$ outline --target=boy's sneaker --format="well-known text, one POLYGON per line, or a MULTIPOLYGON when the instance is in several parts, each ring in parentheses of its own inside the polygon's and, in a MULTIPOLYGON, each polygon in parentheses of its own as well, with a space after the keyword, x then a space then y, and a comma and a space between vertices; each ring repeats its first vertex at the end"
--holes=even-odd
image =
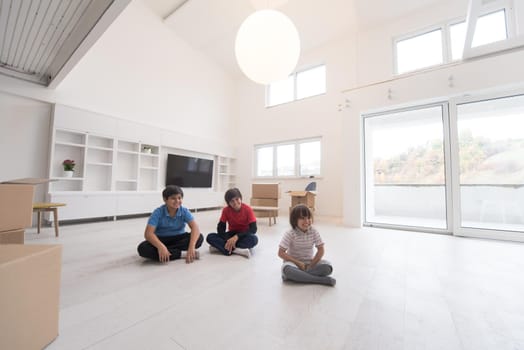
POLYGON ((212 253, 219 253, 220 251, 215 247, 210 245, 209 248, 209 252, 212 253))
POLYGON ((234 254, 240 255, 245 257, 249 259, 251 256, 251 254, 250 249, 246 248, 236 248, 231 252, 234 254))

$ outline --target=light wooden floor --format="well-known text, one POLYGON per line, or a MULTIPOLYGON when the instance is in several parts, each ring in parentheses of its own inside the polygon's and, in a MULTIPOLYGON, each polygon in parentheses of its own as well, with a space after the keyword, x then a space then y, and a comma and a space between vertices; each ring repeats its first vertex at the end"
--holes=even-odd
MULTIPOLYGON (((46 349, 172 349, 434 349, 509 350, 524 349, 524 244, 379 229, 348 229, 318 217, 315 223, 326 243, 326 256, 334 265, 335 287, 283 283, 280 276, 281 261, 277 258, 277 248, 282 232, 288 228, 287 218, 281 217, 269 228, 266 218, 259 221, 259 244, 250 260, 240 256, 225 257, 209 253, 206 242, 201 249, 201 260, 188 265, 181 261, 159 264, 144 261, 136 255, 136 246, 142 239, 146 218, 109 222, 62 226, 59 238, 55 238, 53 228, 45 228, 39 236, 33 228, 26 232, 26 244, 63 244, 63 256, 60 320, 60 336, 46 349)), ((219 212, 214 211, 195 214, 203 233, 214 231, 219 212)))

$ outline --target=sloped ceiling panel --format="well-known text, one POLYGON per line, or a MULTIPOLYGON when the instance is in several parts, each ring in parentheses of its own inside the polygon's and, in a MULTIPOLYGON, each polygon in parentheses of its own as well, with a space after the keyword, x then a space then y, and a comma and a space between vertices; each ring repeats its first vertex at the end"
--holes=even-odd
MULTIPOLYGON (((131 0, 0 0, 0 73, 13 77, 44 85, 49 86, 67 65, 71 69, 75 62, 71 62, 73 56, 77 62, 82 55, 74 55, 76 51, 89 41, 89 48, 131 0), (86 40, 90 35, 97 37, 86 40), (111 19, 102 20, 105 16, 111 19)), ((82 52, 86 52, 88 48, 83 48, 82 52)))

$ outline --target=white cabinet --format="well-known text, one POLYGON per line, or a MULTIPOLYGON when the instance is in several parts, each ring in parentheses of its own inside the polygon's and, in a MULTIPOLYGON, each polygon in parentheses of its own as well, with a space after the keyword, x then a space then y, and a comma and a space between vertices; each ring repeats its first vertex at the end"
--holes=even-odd
POLYGON ((49 194, 49 200, 52 202, 66 203, 66 206, 60 207, 59 216, 59 220, 73 220, 103 217, 111 217, 115 215, 117 208, 117 195, 113 193, 76 193, 62 193, 58 194, 52 193, 49 194))
POLYGON ((224 192, 228 189, 236 186, 235 160, 234 158, 218 156, 217 159, 217 186, 219 191, 224 192))
POLYGON ((163 204, 162 196, 160 191, 152 193, 119 193, 117 199, 117 210, 116 215, 130 215, 140 213, 150 213, 155 209, 163 204))

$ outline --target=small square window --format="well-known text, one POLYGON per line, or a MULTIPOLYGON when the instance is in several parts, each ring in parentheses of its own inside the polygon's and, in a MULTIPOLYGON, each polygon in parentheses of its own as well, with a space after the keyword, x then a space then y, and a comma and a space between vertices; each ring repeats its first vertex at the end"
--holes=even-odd
POLYGON ((442 33, 442 29, 437 29, 420 35, 399 41, 396 43, 397 63, 397 73, 400 74, 411 71, 444 63, 443 62, 442 33))
POLYGON ((308 70, 297 73, 297 99, 300 99, 313 96, 322 94, 326 92, 326 73, 325 64, 308 70))
POLYGON ((267 89, 268 93, 267 102, 268 106, 272 106, 285 103, 290 102, 294 100, 294 77, 292 76, 287 77, 289 78, 279 81, 270 84, 267 89))
POLYGON ((322 94, 326 92, 326 70, 325 65, 320 65, 315 67, 292 74, 286 79, 269 84, 266 89, 266 107, 268 107, 322 94))

